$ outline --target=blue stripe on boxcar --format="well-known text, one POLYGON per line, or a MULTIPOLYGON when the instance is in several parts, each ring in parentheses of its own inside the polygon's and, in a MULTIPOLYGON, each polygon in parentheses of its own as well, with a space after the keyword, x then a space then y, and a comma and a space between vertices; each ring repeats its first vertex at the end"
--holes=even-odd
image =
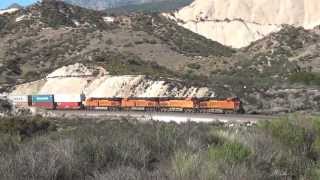
POLYGON ((53 95, 33 95, 32 98, 32 102, 53 102, 54 100, 53 95))

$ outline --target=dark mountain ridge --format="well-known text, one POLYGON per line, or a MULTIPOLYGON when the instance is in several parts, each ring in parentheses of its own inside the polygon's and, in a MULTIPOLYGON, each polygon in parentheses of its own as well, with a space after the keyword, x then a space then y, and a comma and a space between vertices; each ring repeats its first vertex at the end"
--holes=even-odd
POLYGON ((21 5, 17 3, 14 3, 12 4, 6 8, 8 9, 13 8, 21 9, 24 7, 22 6, 21 5))
POLYGON ((150 10, 165 10, 172 9, 173 6, 177 8, 182 7, 191 3, 191 0, 64 0, 64 2, 86 8, 90 9, 99 10, 103 10, 113 8, 115 9, 113 11, 118 8, 122 10, 126 9, 126 11, 133 12, 131 11, 150 10))

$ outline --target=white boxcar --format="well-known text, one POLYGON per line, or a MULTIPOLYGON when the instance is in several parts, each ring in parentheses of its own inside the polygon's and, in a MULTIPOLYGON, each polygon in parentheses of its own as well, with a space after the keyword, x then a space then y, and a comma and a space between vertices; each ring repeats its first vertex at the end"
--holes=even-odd
POLYGON ((84 99, 83 98, 81 95, 67 94, 55 94, 54 97, 54 102, 80 102, 84 99))
POLYGON ((13 96, 8 96, 9 101, 11 101, 14 106, 17 107, 26 107, 30 106, 31 102, 30 98, 28 98, 30 97, 26 95, 20 96, 17 95, 13 96))
POLYGON ((13 102, 28 102, 28 96, 8 96, 8 99, 12 101, 13 102))

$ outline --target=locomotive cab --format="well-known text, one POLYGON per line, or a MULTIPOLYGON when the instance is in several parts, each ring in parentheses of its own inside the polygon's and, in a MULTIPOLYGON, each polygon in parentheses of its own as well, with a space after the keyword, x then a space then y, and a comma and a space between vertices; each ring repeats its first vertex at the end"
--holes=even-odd
POLYGON ((228 98, 227 101, 232 101, 234 104, 234 108, 235 112, 243 114, 244 113, 245 113, 242 103, 239 97, 235 97, 231 98, 228 98))

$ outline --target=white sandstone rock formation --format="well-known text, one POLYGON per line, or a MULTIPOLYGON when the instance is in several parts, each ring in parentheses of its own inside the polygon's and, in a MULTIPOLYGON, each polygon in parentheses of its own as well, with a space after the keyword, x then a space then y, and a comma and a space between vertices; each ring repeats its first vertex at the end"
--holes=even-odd
POLYGON ((73 64, 75 65, 66 66, 58 69, 47 76, 47 78, 39 81, 28 83, 16 86, 15 90, 10 94, 13 95, 48 94, 57 94, 72 95, 85 93, 86 97, 199 97, 214 96, 214 93, 205 87, 188 87, 178 82, 162 80, 154 80, 143 75, 133 75, 115 76, 107 75, 106 71, 100 67, 95 69, 91 69, 81 64, 73 64), (97 75, 93 75, 97 69, 101 72, 97 75))
POLYGON ((9 8, 11 9, 1 10, 0 11, 0 15, 6 14, 6 13, 10 14, 15 12, 19 10, 18 8, 9 8))
POLYGON ((287 24, 297 26, 302 26, 307 29, 310 29, 320 24, 320 0, 195 0, 192 4, 176 12, 172 18, 176 19, 179 24, 197 33, 226 45, 238 48, 246 46, 252 42, 262 38, 272 32, 280 31, 282 25, 287 24))

